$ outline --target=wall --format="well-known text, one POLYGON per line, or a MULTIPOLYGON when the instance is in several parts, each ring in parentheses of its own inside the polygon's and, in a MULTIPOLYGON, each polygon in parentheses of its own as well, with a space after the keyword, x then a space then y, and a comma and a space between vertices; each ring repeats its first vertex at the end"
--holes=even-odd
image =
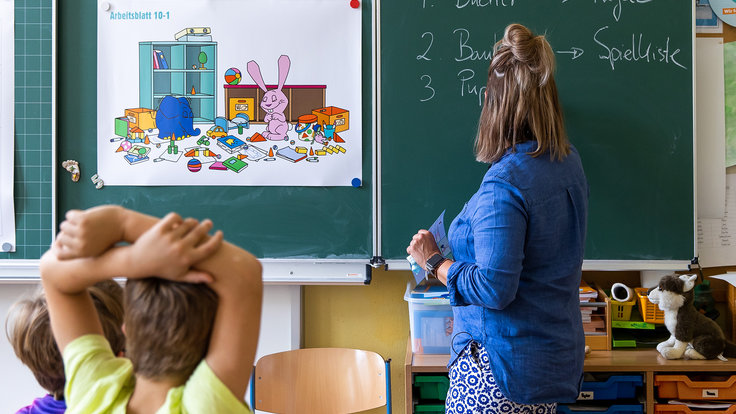
MULTIPOLYGON (((405 386, 404 365, 409 333, 409 322, 408 305, 403 299, 407 282, 414 278, 409 271, 386 271, 374 270, 371 284, 367 286, 304 286, 303 291, 303 319, 304 347, 343 347, 364 349, 377 352, 386 359, 391 358, 392 406, 394 412, 402 414, 405 410, 405 386)), ((366 413, 383 413, 386 409, 374 409, 366 413)))

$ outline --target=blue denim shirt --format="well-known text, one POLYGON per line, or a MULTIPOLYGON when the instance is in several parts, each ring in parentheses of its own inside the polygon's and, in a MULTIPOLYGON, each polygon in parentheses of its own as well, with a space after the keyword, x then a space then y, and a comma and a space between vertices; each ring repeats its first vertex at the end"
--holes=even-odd
POLYGON ((488 169, 479 188, 452 223, 448 235, 456 262, 449 268, 447 282, 454 318, 451 365, 463 349, 473 340, 483 344, 489 353, 492 372, 503 394, 514 402, 530 404, 534 403, 571 402, 576 399, 582 377, 584 354, 584 336, 579 305, 579 287, 586 229, 588 187, 579 155, 575 149, 562 161, 552 161, 547 153, 534 158, 527 154, 536 148, 536 142, 529 141, 517 145, 515 151, 510 150, 488 169))

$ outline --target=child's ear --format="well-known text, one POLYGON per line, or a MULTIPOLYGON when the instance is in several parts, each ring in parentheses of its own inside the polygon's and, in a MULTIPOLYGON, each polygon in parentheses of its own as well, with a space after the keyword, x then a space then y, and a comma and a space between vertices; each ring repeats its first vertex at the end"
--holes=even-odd
POLYGON ((697 275, 692 274, 694 275, 681 275, 679 278, 684 282, 683 291, 684 292, 690 291, 690 290, 694 288, 697 275))

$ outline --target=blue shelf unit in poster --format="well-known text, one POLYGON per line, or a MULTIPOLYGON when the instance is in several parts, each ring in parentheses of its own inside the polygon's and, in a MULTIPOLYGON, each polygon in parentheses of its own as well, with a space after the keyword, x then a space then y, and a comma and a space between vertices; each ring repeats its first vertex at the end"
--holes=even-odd
POLYGON ((163 98, 170 95, 178 97, 185 97, 189 100, 194 118, 194 123, 214 123, 216 115, 217 89, 216 77, 217 73, 217 42, 171 41, 163 42, 139 42, 139 104, 141 108, 147 108, 157 110, 163 98), (203 52, 206 59, 206 63, 200 63, 200 57, 203 52))

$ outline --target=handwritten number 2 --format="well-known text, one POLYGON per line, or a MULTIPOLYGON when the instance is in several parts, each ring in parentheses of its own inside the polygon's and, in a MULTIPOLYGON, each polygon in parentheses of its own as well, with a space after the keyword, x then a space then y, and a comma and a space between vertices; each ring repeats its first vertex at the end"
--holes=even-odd
POLYGON ((432 99, 435 95, 435 90, 431 85, 430 87, 431 83, 432 80, 430 76, 425 74, 420 77, 420 79, 425 79, 426 77, 427 82, 425 86, 424 85, 425 88, 430 90, 432 94, 428 97, 424 99, 420 99, 420 102, 424 102, 432 99))
POLYGON ((433 34, 430 32, 426 32, 422 34, 421 38, 423 38, 427 35, 431 36, 430 37, 429 44, 427 48, 424 52, 425 53, 416 56, 417 60, 425 60, 430 61, 431 59, 427 57, 427 54, 432 46, 433 42, 433 34))

